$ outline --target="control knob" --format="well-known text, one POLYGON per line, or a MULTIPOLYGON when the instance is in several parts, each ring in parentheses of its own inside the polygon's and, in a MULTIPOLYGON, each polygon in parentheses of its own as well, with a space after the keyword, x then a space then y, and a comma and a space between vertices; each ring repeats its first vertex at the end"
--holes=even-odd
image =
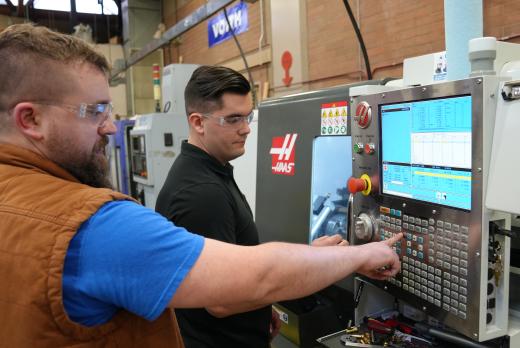
POLYGON ((358 240, 367 242, 371 240, 373 236, 374 224, 371 218, 367 214, 363 213, 356 218, 355 223, 355 235, 358 240))

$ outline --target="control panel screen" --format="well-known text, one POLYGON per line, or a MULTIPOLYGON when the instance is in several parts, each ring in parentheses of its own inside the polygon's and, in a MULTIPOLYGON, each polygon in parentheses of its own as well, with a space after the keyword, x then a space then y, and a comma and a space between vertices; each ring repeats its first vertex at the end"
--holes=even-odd
POLYGON ((472 122, 472 96, 463 96, 380 105, 381 145, 381 155, 382 193, 467 210, 471 210, 472 122))

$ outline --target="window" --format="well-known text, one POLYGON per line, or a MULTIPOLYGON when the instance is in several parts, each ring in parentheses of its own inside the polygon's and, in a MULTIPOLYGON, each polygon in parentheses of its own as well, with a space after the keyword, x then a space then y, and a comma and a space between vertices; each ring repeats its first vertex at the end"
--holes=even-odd
MULTIPOLYGON (((70 0, 34 0, 34 9, 40 9, 62 11, 70 12, 71 9, 70 4, 70 0)), ((98 0, 76 0, 76 11, 80 13, 86 13, 101 14, 101 6, 98 2, 98 0)), ((116 3, 112 0, 103 0, 103 13, 107 15, 118 15, 118 9, 116 3)), ((25 4, 28 0, 25 0, 24 3, 25 4)))

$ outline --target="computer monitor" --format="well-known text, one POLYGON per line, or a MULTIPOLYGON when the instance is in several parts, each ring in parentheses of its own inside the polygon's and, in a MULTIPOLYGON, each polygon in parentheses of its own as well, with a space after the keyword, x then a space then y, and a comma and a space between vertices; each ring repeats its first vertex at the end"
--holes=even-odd
POLYGON ((470 95, 458 95, 443 98, 386 104, 381 104, 379 108, 380 122, 381 150, 380 163, 382 183, 380 190, 383 195, 396 196, 471 211, 472 153, 472 100, 470 95))

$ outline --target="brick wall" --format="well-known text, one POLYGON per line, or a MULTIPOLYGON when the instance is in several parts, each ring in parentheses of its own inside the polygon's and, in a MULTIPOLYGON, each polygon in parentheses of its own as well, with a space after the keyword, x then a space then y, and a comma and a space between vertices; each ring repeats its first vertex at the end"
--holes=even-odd
MULTIPOLYGON (((232 38, 209 49, 208 42, 207 20, 183 34, 177 43, 171 43, 169 51, 165 53, 165 63, 178 62, 181 55, 183 63, 200 64, 224 64, 232 60, 240 58, 240 53, 233 39, 232 38)), ((247 3, 248 9, 249 30, 236 36, 239 41, 245 54, 253 53, 258 50, 259 46, 258 42, 260 35, 260 8, 258 0, 255 4, 247 3)), ((187 16, 201 6, 207 2, 203 0, 193 0, 191 1, 180 1, 177 10, 177 18, 181 19, 187 16)), ((266 65, 252 67, 251 72, 254 80, 256 84, 262 84, 269 80, 269 67, 266 65)), ((266 46, 269 27, 265 17, 264 22, 264 37, 262 49, 270 50, 269 44, 266 46)), ((167 28, 175 24, 176 20, 173 14, 164 19, 167 28)), ((235 6, 239 1, 235 1, 230 7, 235 6)), ((264 5, 264 15, 267 12, 264 5)), ((169 10, 170 14, 175 11, 169 10)), ((244 74, 247 78, 247 74, 243 71, 244 74)))
MULTIPOLYGON (((349 0, 361 30, 367 49, 374 78, 402 77, 402 60, 406 58, 445 50, 443 8, 444 0, 349 0)), ((308 80, 304 82, 310 90, 366 79, 365 67, 356 37, 342 0, 306 0, 307 14, 308 80)), ((185 63, 218 64, 237 57, 238 51, 232 39, 209 50, 207 40, 207 24, 204 22, 184 35, 180 46, 171 48, 171 60, 176 61, 181 54, 185 63)), ((496 37, 505 41, 520 43, 520 0, 484 0, 484 35, 496 37)), ((238 36, 245 52, 251 52, 258 48, 259 26, 259 2, 248 4, 250 24, 249 31, 238 36)), ((178 18, 184 17, 203 4, 203 0, 179 1, 178 18)), ((254 76, 264 81, 269 78, 269 66, 254 68, 254 76)), ((268 39, 269 21, 268 0, 265 0, 265 41, 269 50, 268 39)), ((172 18, 167 19, 167 27, 176 22, 172 18)))

